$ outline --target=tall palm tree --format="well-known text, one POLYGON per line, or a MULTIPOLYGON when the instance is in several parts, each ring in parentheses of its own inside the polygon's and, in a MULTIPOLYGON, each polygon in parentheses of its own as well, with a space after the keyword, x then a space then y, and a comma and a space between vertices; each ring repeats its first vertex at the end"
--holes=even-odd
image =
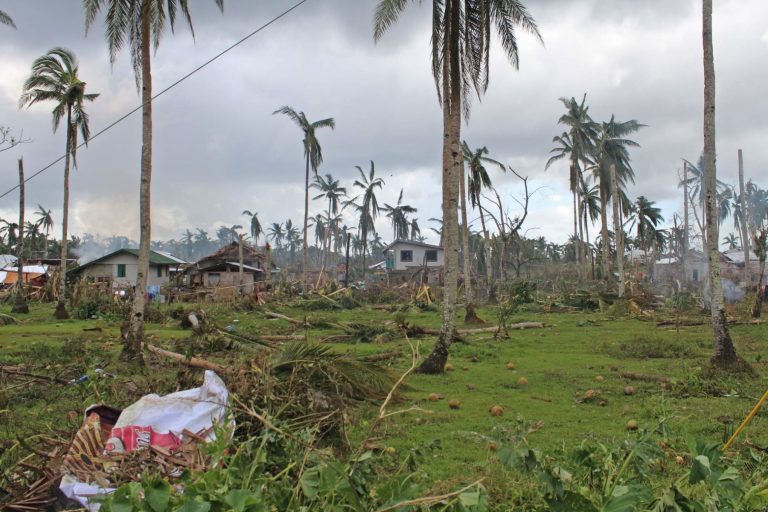
POLYGON ((39 203, 38 206, 38 211, 34 213, 38 216, 38 222, 42 227, 44 231, 44 251, 47 258, 48 255, 48 237, 53 228, 54 222, 52 214, 52 210, 43 208, 39 203))
POLYGON ((335 129, 335 122, 333 118, 328 118, 313 122, 309 122, 307 118, 303 112, 296 112, 292 107, 284 106, 272 113, 274 114, 283 114, 289 117, 302 130, 303 136, 303 143, 306 166, 305 171, 305 196, 304 229, 302 275, 302 284, 306 290, 307 284, 307 242, 309 210, 309 174, 311 169, 316 177, 317 171, 323 160, 322 151, 319 141, 316 136, 316 130, 327 127, 335 129))
MULTIPOLYGON (((105 17, 105 35, 109 49, 110 61, 113 65, 124 46, 129 47, 137 88, 141 90, 142 112, 142 141, 139 198, 140 238, 136 290, 132 307, 128 332, 124 339, 122 358, 143 363, 141 350, 144 337, 145 292, 148 278, 151 234, 151 214, 152 140, 152 103, 151 46, 156 52, 168 22, 173 33, 178 13, 180 10, 194 36, 187 0, 83 0, 87 30, 92 26, 103 6, 107 9, 105 17)), ((213 0, 219 9, 223 11, 223 0, 213 0)))
POLYGON ((589 226, 600 218, 602 212, 602 208, 600 202, 600 194, 599 185, 594 184, 590 187, 587 183, 586 179, 582 176, 580 194, 580 215, 584 225, 586 238, 585 241, 585 247, 589 253, 591 262, 592 272, 592 278, 595 279, 594 256, 593 246, 590 241, 589 226))
MULTIPOLYGON (((472 207, 479 210, 480 217, 484 240, 484 255, 486 279, 486 290, 488 298, 492 297, 493 293, 490 259, 490 237, 485 221, 485 213, 481 205, 481 201, 483 189, 492 189, 492 181, 484 164, 488 163, 499 167, 503 171, 507 171, 503 164, 487 156, 489 152, 486 146, 478 148, 473 151, 465 141, 462 141, 462 151, 464 160, 469 169, 467 180, 467 193, 472 207)), ((462 224, 466 227, 468 222, 463 215, 462 224)), ((466 240, 468 236, 465 228, 466 240)))
POLYGON ((88 115, 84 108, 84 103, 95 99, 99 94, 86 94, 86 84, 78 76, 79 68, 76 56, 68 49, 56 47, 34 61, 32 65, 31 73, 25 82, 19 104, 20 108, 27 107, 39 102, 50 101, 55 103, 53 111, 53 130, 56 131, 62 119, 66 119, 66 135, 62 224, 60 275, 57 304, 55 314, 56 319, 68 319, 65 303, 66 295, 66 280, 68 249, 69 180, 71 162, 76 166, 76 155, 78 131, 87 144, 90 135, 88 115))
POLYGON ((413 217, 410 223, 410 240, 422 241, 421 231, 420 227, 418 223, 418 218, 413 217))
MULTIPOLYGON (((425 373, 443 373, 454 331, 459 248, 457 204, 463 165, 463 155, 461 149, 461 121, 469 111, 472 89, 479 95, 486 91, 489 81, 490 36, 494 25, 501 41, 501 45, 512 66, 518 67, 518 50, 515 28, 519 26, 541 39, 535 22, 521 2, 516 0, 432 0, 432 71, 443 112, 443 166, 442 208, 444 223, 445 271, 444 276, 443 321, 437 344, 432 353, 418 369, 425 373)), ((396 22, 408 3, 403 0, 379 0, 375 16, 374 39, 378 40, 396 22)))
POLYGON ((395 207, 385 203, 381 210, 387 212, 385 216, 390 218, 393 230, 393 240, 408 240, 409 236, 409 229, 410 225, 407 216, 409 214, 418 212, 416 208, 402 203, 403 197, 403 189, 401 189, 395 207))
POLYGON ((723 292, 720 274, 720 257, 718 244, 717 199, 715 116, 715 77, 712 35, 712 0, 702 0, 702 29, 704 80, 704 160, 707 171, 705 180, 706 200, 706 223, 710 285, 711 293, 710 310, 713 333, 714 353, 711 362, 718 366, 732 366, 737 362, 738 358, 726 324, 723 292))
POLYGON ((249 230, 251 236, 253 240, 255 245, 258 246, 258 240, 261 235, 265 233, 260 222, 258 218, 258 212, 252 212, 248 210, 244 210, 241 214, 247 217, 250 217, 249 230))
POLYGON ((193 233, 189 229, 185 229, 187 230, 182 234, 182 238, 181 241, 186 245, 187 260, 191 262, 193 258, 193 246, 195 238, 193 233))
POLYGON ((655 201, 649 201, 646 197, 641 195, 637 199, 634 205, 634 214, 636 217, 636 235, 640 248, 647 251, 655 239, 656 226, 665 220, 661 213, 661 209, 655 206, 655 201))
POLYGON ((366 258, 368 235, 376 231, 374 223, 379 214, 380 209, 376 195, 376 189, 382 189, 385 183, 383 179, 379 177, 375 177, 375 166, 373 161, 370 161, 370 169, 368 175, 365 174, 360 166, 355 166, 362 178, 354 181, 353 187, 361 189, 361 195, 349 200, 348 204, 356 210, 359 216, 358 228, 358 232, 362 242, 362 281, 365 282, 366 267, 365 262, 366 258), (357 199, 361 200, 357 204, 357 199))
MULTIPOLYGON (((580 202, 580 195, 582 179, 582 174, 590 160, 590 155, 594 153, 594 144, 598 131, 598 124, 593 121, 588 113, 589 108, 586 104, 586 93, 579 104, 573 96, 569 99, 562 97, 558 100, 566 107, 566 113, 561 116, 558 123, 567 126, 567 131, 552 140, 559 145, 550 151, 555 154, 546 163, 545 170, 555 161, 566 158, 569 160, 569 188, 573 197, 573 214, 574 234, 575 238, 581 240, 577 226, 581 220, 579 213, 581 209, 580 202)), ((577 261, 581 262, 583 255, 579 244, 576 244, 577 261)))
MULTIPOLYGON (((295 252, 301 241, 302 234, 299 230, 293 223, 291 219, 287 219, 284 224, 284 238, 288 246, 290 257, 292 264, 295 260, 295 252)), ((304 239, 304 243, 306 244, 306 239, 304 239)))
POLYGON ((10 16, 5 12, 1 10, 0 11, 0 24, 6 25, 10 26, 15 29, 16 27, 15 23, 14 22, 10 16))
MULTIPOLYGON (((623 192, 626 188, 627 182, 634 182, 634 172, 630 164, 629 147, 639 147, 638 143, 626 137, 645 126, 634 120, 620 122, 612 115, 610 120, 601 124, 595 147, 595 164, 593 168, 594 178, 598 180, 601 191, 601 207, 604 211, 610 198, 613 209, 613 218, 616 249, 616 257, 619 279, 618 288, 619 296, 623 296, 624 290, 623 267, 623 258, 624 252, 622 223, 620 219, 620 205, 629 205, 629 201, 622 198, 623 192)), ((603 251, 604 262, 609 261, 610 251, 608 244, 604 244, 603 251)), ((603 228, 602 233, 603 240, 608 240, 607 229, 603 228)), ((609 280, 610 273, 603 277, 609 280)))
POLYGON ((318 175, 315 176, 315 182, 310 186, 322 192, 313 198, 315 200, 324 198, 328 201, 327 220, 328 227, 324 244, 324 252, 322 268, 325 270, 327 254, 330 250, 330 245, 331 237, 336 238, 339 222, 332 220, 337 218, 340 210, 344 208, 342 200, 347 194, 346 188, 341 186, 339 180, 334 179, 331 174, 326 174, 325 177, 318 175))

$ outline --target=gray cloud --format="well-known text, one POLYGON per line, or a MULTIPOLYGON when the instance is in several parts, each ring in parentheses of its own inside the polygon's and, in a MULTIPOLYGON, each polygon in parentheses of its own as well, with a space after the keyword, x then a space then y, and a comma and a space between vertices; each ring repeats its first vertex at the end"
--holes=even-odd
MULTIPOLYGON (((178 237, 185 227, 243 223, 242 209, 257 210, 264 223, 292 218, 297 223, 302 215, 303 163, 300 132, 287 118, 271 114, 284 103, 306 112, 311 119, 334 116, 338 128, 319 133, 326 161, 320 171, 338 176, 350 189, 359 165, 367 171, 370 159, 387 183, 381 200, 392 203, 402 187, 424 226, 428 217, 440 217, 440 173, 441 115, 429 66, 429 7, 413 2, 400 21, 377 45, 371 40, 374 0, 310 1, 155 102, 155 140, 153 191, 154 238, 178 237)), ((702 87, 699 1, 594 0, 583 2, 549 0, 529 3, 547 44, 542 48, 528 35, 520 34, 521 70, 515 72, 496 48, 493 56, 490 88, 482 101, 476 101, 464 136, 472 146, 486 145, 495 157, 511 165, 540 189, 534 199, 529 224, 536 235, 563 241, 571 229, 565 165, 544 169, 552 137, 563 130, 556 123, 563 107, 556 98, 587 95, 595 119, 636 119, 648 126, 634 137, 643 147, 632 154, 638 182, 628 193, 659 201, 668 220, 680 201, 675 177, 682 156, 694 160, 702 149, 702 87)), ((50 105, 19 111, 15 104, 32 60, 57 44, 72 48, 80 57, 82 78, 101 96, 90 108, 92 129, 97 131, 139 103, 127 53, 110 68, 100 20, 86 39, 80 3, 41 1, 4 5, 20 29, 0 28, 0 48, 4 71, 0 79, 0 124, 22 129, 35 142, 0 154, 0 193, 15 184, 15 159, 23 154, 30 173, 61 155, 64 134, 50 132, 50 105)), ((763 146, 768 130, 762 97, 767 85, 768 6, 761 0, 719 2, 716 7, 715 44, 718 85, 718 148, 720 176, 734 183, 737 148, 744 148, 748 176, 765 183, 768 158, 763 146)), ((140 146, 140 120, 138 114, 96 140, 79 155, 80 167, 73 176, 73 222, 75 231, 137 236, 138 174, 140 146)), ((165 37, 153 61, 154 88, 158 91, 285 8, 287 2, 230 2, 221 16, 210 1, 194 3, 195 41, 183 26, 165 37)), ((30 181, 28 203, 60 209, 61 165, 30 181)), ((511 210, 521 187, 512 176, 496 173, 494 178, 511 210)), ((11 195, 0 200, 0 218, 15 215, 16 199, 11 195)), ((392 232, 383 220, 378 224, 386 240, 392 232)))

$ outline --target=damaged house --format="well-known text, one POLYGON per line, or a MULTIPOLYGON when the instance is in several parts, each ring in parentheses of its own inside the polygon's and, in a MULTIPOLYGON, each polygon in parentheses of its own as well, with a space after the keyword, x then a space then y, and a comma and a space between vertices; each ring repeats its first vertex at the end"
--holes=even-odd
MULTIPOLYGON (((224 246, 212 254, 187 267, 181 276, 183 284, 192 288, 210 290, 217 297, 235 296, 240 285, 240 247, 236 241, 224 246)), ((265 271, 264 256, 252 245, 243 242, 243 256, 242 260, 243 276, 242 286, 245 293, 253 293, 256 284, 265 280, 265 271)))

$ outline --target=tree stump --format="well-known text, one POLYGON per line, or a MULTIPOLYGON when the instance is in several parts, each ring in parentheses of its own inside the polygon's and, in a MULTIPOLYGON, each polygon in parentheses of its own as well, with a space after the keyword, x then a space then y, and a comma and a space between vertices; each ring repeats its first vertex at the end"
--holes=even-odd
POLYGON ((465 324, 484 324, 485 322, 477 315, 475 305, 472 303, 468 303, 466 306, 466 312, 464 320, 465 324))

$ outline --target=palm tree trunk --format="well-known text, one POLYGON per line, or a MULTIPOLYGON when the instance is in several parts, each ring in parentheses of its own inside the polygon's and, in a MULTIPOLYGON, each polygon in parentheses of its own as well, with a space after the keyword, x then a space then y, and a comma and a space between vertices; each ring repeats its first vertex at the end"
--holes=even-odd
POLYGON ((715 115, 715 76, 712 37, 712 0, 703 0, 703 26, 702 35, 703 39, 704 71, 704 144, 706 199, 706 210, 705 220, 707 233, 709 272, 711 296, 710 307, 714 346, 714 354, 710 361, 717 366, 730 366, 737 362, 738 358, 726 324, 720 266, 720 254, 718 248, 719 237, 718 230, 716 176, 715 115))
POLYGON ((367 229, 363 229, 362 252, 362 279, 363 285, 365 288, 366 270, 366 265, 367 243, 367 229))
POLYGON ((586 280, 587 273, 586 269, 588 263, 586 253, 586 247, 584 243, 584 219, 582 213, 584 206, 583 199, 579 193, 577 205, 579 214, 579 221, 578 225, 579 231, 579 244, 582 260, 579 265, 579 274, 582 280, 586 280))
POLYGON ((467 208, 465 177, 465 170, 462 159, 462 164, 460 170, 460 186, 461 216, 463 229, 462 230, 463 260, 463 266, 465 293, 465 300, 467 305, 472 304, 471 269, 471 259, 469 243, 469 233, 466 206, 467 208))
POLYGON ((489 303, 493 300, 494 292, 492 282, 492 268, 490 240, 489 235, 484 218, 484 212, 478 198, 478 207, 485 244, 484 245, 486 284, 486 292, 487 300, 489 303))
POLYGON ((624 258, 623 235, 623 228, 620 219, 619 205, 620 201, 618 186, 618 180, 616 174, 616 165, 611 163, 610 167, 612 196, 611 202, 612 202, 614 230, 616 252, 616 258, 618 277, 618 296, 623 297, 625 292, 624 273, 624 258))
POLYGON ((307 292, 307 268, 308 258, 307 260, 308 252, 308 219, 309 197, 309 180, 310 160, 309 153, 308 151, 306 157, 305 180, 305 202, 304 221, 303 244, 302 267, 302 286, 304 291, 307 292))
POLYGON ((143 365, 142 346, 144 335, 145 296, 148 278, 151 234, 151 217, 150 213, 151 199, 152 143, 152 90, 150 36, 150 2, 143 2, 141 16, 141 38, 142 96, 142 138, 139 217, 140 223, 140 239, 138 264, 133 304, 127 332, 124 336, 124 344, 121 358, 125 360, 133 360, 143 365))
MULTIPOLYGON (((739 200, 741 211, 740 233, 745 264, 744 271, 744 284, 745 290, 750 289, 751 285, 749 262, 750 260, 750 242, 747 228, 746 199, 744 180, 743 157, 742 150, 738 148, 738 159, 739 187, 740 191, 739 200)), ((762 282, 758 282, 758 292, 762 282)))
POLYGON ((612 267, 610 259, 610 242, 608 226, 607 213, 608 200, 603 183, 600 186, 600 196, 601 210, 600 214, 601 222, 601 236, 603 243, 602 268, 602 277, 605 282, 611 282, 611 269, 612 267))
POLYGON ((578 205, 576 191, 572 190, 573 208, 574 213, 573 220, 573 228, 574 232, 573 235, 575 255, 576 265, 578 271, 579 279, 581 279, 581 262, 578 232, 578 205))
POLYGON ((685 288, 687 284, 687 268, 686 270, 687 261, 689 225, 688 187, 687 168, 687 162, 684 160, 684 223, 683 232, 681 264, 682 270, 682 284, 685 288))
POLYGON ((54 315, 56 319, 65 319, 69 318, 66 308, 66 283, 68 248, 68 218, 69 202, 70 180, 70 166, 71 154, 73 150, 73 138, 74 134, 71 122, 71 114, 72 106, 68 104, 67 117, 66 152, 65 157, 64 180, 64 191, 62 221, 62 232, 60 260, 60 277, 57 303, 54 315))
POLYGON ((443 372, 448 356, 448 352, 454 336, 457 291, 458 253, 458 208, 459 182, 463 157, 460 144, 461 138, 461 84, 459 53, 459 0, 446 0, 444 12, 445 17, 442 97, 444 134, 443 151, 442 203, 445 264, 441 330, 433 351, 418 368, 419 373, 437 374, 443 372))
MULTIPOLYGON (((585 210, 584 215, 584 222, 586 239, 586 243, 585 248, 589 254, 589 261, 591 265, 591 279, 595 281, 595 275, 594 254, 592 250, 589 245, 590 244, 589 227, 589 221, 588 210, 585 210)), ((589 204, 587 204, 586 208, 589 208, 589 204)))

